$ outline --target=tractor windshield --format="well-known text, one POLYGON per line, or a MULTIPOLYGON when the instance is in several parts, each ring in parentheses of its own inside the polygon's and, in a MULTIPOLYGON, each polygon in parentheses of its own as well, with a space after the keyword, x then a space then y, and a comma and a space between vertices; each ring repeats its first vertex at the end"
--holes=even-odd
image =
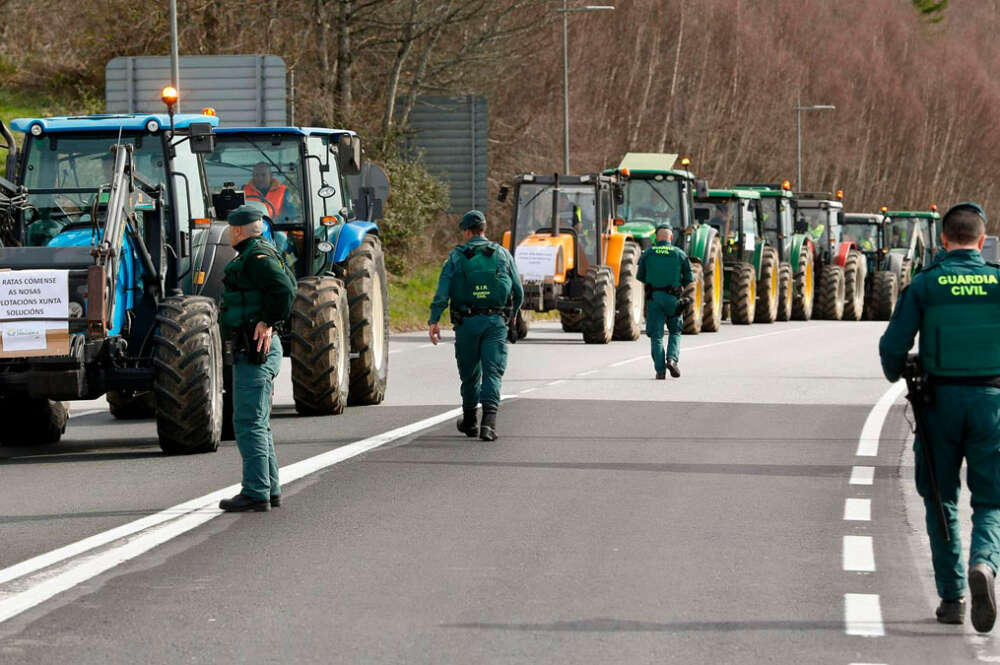
POLYGON ((513 241, 515 247, 528 236, 539 231, 552 231, 553 198, 555 196, 556 212, 561 230, 575 230, 579 234, 596 235, 596 188, 591 185, 560 185, 558 192, 552 184, 524 183, 519 186, 516 214, 516 236, 513 241))
POLYGON ((854 242, 863 252, 871 252, 880 249, 879 224, 871 223, 856 223, 848 222, 843 225, 842 238, 843 242, 854 242))
POLYGON ((909 249, 912 238, 913 228, 913 220, 905 218, 893 218, 890 222, 887 229, 887 244, 890 249, 909 249))
POLYGON ((624 203, 619 209, 622 216, 629 222, 646 222, 654 225, 666 221, 676 228, 682 227, 681 206, 681 182, 649 179, 633 179, 628 181, 624 195, 624 203))
POLYGON ((699 223, 710 225, 718 231, 721 237, 726 238, 728 233, 738 234, 739 230, 738 224, 739 206, 739 201, 731 199, 708 202, 696 202, 694 206, 694 216, 699 223))
POLYGON ((826 209, 799 206, 797 214, 797 219, 806 222, 808 226, 807 234, 813 242, 819 242, 826 238, 828 234, 829 215, 826 209))
POLYGON ((303 223, 302 208, 301 137, 294 135, 237 134, 216 136, 215 152, 205 158, 205 170, 209 188, 214 197, 241 192, 246 203, 255 202, 263 206, 276 225, 303 223))

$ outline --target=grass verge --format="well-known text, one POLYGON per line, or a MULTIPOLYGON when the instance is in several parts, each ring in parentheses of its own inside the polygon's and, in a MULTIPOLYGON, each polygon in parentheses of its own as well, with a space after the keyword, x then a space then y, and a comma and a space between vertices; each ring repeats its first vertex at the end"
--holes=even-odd
MULTIPOLYGON (((441 264, 427 264, 418 267, 404 275, 390 277, 388 286, 389 298, 389 320, 393 331, 401 332, 426 329, 430 306, 436 287, 441 264)), ((440 321, 442 325, 450 325, 450 319, 447 310, 440 321)))

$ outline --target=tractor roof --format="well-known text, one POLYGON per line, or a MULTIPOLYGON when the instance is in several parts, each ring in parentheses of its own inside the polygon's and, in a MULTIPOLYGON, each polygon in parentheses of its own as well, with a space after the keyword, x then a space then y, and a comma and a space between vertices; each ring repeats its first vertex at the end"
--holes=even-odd
MULTIPOLYGON (((761 192, 750 189, 710 189, 708 198, 730 198, 757 199, 761 199, 761 192)), ((696 200, 704 200, 701 197, 696 200)))
POLYGON ((231 134, 280 134, 304 136, 339 136, 344 135, 357 136, 355 131, 343 129, 308 127, 297 127, 282 126, 278 127, 230 127, 220 128, 216 130, 216 134, 220 135, 231 134))
POLYGON ((734 187, 741 189, 757 191, 762 198, 786 198, 790 199, 794 197, 793 193, 789 190, 782 187, 781 184, 739 184, 734 187))
POLYGON ((843 208, 843 202, 835 198, 831 193, 797 192, 794 196, 796 204, 799 208, 843 208))
POLYGON ((844 217, 844 223, 863 224, 883 224, 886 220, 884 215, 876 213, 846 213, 844 217))
MULTIPOLYGON (((637 153, 629 152, 624 155, 617 169, 607 169, 603 171, 603 175, 614 175, 627 168, 630 177, 636 177, 642 179, 651 179, 658 175, 670 175, 694 181, 696 175, 685 169, 674 169, 678 155, 673 153, 637 153)), ((681 160, 683 164, 687 160, 681 160)))
MULTIPOLYGON (((582 175, 558 175, 559 183, 569 185, 591 185, 601 181, 608 182, 612 179, 598 174, 584 174, 582 175)), ((555 184, 555 176, 551 175, 540 175, 532 173, 515 175, 514 183, 530 183, 551 184, 555 184)))
POLYGON ((940 219, 941 215, 935 211, 889 211, 884 214, 888 217, 911 218, 935 219, 940 219))
MULTIPOLYGON (((16 118, 9 123, 12 129, 19 132, 29 133, 34 125, 39 125, 43 133, 52 133, 90 131, 98 132, 133 131, 149 131, 148 126, 151 121, 157 124, 158 129, 166 129, 170 127, 170 117, 166 114, 102 114, 82 116, 70 116, 39 118, 16 118)), ((174 129, 188 129, 192 123, 207 123, 215 127, 219 121, 217 117, 198 114, 175 114, 174 119, 174 129)))

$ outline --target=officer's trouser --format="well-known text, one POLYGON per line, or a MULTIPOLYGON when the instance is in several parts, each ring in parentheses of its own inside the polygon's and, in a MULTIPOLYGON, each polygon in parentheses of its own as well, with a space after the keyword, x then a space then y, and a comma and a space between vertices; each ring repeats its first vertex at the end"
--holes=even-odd
POLYGON ((281 493, 278 475, 278 468, 270 422, 273 382, 279 372, 282 355, 282 345, 276 333, 271 340, 271 348, 263 365, 249 363, 242 352, 235 355, 233 370, 233 389, 234 427, 237 446, 243 461, 242 494, 262 500, 281 493))
POLYGON ((960 469, 964 458, 967 464, 967 479, 973 511, 969 566, 984 561, 996 571, 1000 562, 1000 389, 993 388, 947 385, 934 387, 934 402, 926 411, 923 419, 927 437, 932 443, 936 479, 949 523, 950 542, 945 542, 941 523, 925 471, 926 467, 920 447, 924 442, 916 440, 914 444, 917 488, 925 503, 927 527, 938 594, 943 599, 953 599, 962 595, 966 587, 966 576, 961 560, 961 538, 958 514, 958 503, 960 488, 960 469))
POLYGON ((507 361, 507 348, 506 343, 507 327, 502 315, 477 315, 467 317, 455 329, 455 352, 461 383, 461 393, 463 408, 472 409, 481 403, 485 406, 498 406, 500 401, 501 384, 507 361))
POLYGON ((656 373, 662 373, 666 371, 665 358, 671 358, 679 361, 679 352, 681 335, 683 331, 683 317, 682 313, 673 314, 677 311, 677 298, 665 292, 654 292, 651 299, 647 301, 646 320, 646 332, 650 340, 652 356, 656 373), (663 346, 664 327, 665 323, 669 332, 666 355, 663 346))

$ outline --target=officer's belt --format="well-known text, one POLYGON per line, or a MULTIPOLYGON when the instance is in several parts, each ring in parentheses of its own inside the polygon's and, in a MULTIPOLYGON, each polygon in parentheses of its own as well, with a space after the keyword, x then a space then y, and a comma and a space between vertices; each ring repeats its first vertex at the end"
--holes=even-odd
POLYGON ((951 385, 1000 388, 1000 376, 949 376, 929 375, 930 382, 934 385, 951 385))
POLYGON ((658 287, 648 286, 648 290, 654 292, 658 291, 667 293, 676 296, 680 296, 684 293, 682 287, 674 286, 658 287))
POLYGON ((466 317, 480 315, 503 315, 507 312, 502 308, 463 308, 457 311, 461 316, 466 317))

